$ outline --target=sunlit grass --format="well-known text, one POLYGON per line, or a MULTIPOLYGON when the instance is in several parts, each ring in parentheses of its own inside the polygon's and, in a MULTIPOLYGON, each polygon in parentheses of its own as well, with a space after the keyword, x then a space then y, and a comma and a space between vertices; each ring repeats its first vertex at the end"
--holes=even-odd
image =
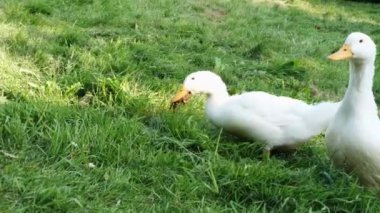
POLYGON ((356 10, 354 6, 356 4, 349 1, 341 1, 337 3, 333 3, 327 5, 322 1, 312 3, 305 1, 295 1, 294 7, 301 10, 316 16, 321 17, 326 16, 324 17, 329 17, 333 19, 340 19, 347 20, 354 23, 363 23, 370 24, 376 26, 380 25, 380 21, 379 17, 375 15, 377 8, 372 6, 372 4, 366 4, 364 3, 358 4, 369 12, 364 13, 358 10, 356 10))

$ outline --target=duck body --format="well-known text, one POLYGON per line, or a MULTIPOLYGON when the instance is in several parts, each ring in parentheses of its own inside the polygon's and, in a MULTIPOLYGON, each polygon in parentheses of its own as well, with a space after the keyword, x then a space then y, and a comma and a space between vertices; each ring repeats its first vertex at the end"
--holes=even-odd
POLYGON ((329 155, 335 165, 343 168, 348 172, 356 174, 364 185, 371 187, 380 188, 380 121, 377 114, 377 108, 372 90, 372 81, 374 73, 374 64, 376 49, 374 43, 367 35, 360 33, 353 33, 346 39, 346 44, 350 45, 350 49, 353 53, 353 57, 349 57, 350 61, 350 76, 349 85, 341 104, 335 116, 332 120, 326 132, 326 143, 329 155), (362 50, 356 46, 360 46, 368 45, 362 50))
POLYGON ((219 76, 209 71, 199 71, 189 75, 185 80, 184 87, 186 91, 191 91, 192 94, 205 93, 207 97, 205 110, 206 116, 213 124, 226 130, 236 135, 250 139, 254 139, 263 142, 267 151, 281 147, 287 147, 291 148, 310 139, 312 137, 326 130, 329 123, 338 108, 339 103, 329 103, 329 102, 311 105, 299 100, 281 96, 277 96, 258 91, 244 93, 230 96, 224 83, 219 76))
POLYGON ((352 120, 347 118, 346 122, 349 124, 345 124, 338 118, 338 120, 334 120, 332 126, 328 128, 326 134, 327 148, 329 152, 329 155, 335 165, 339 167, 344 168, 347 172, 356 174, 364 185, 379 188, 380 186, 380 157, 379 153, 380 147, 379 132, 374 129, 373 126, 380 129, 379 122, 361 122, 364 120, 356 119, 352 120), (370 130, 366 127, 371 127, 370 130))
POLYGON ((337 104, 333 103, 323 103, 316 105, 309 105, 302 101, 286 97, 272 95, 264 92, 249 92, 238 95, 230 96, 224 100, 217 97, 209 97, 206 104, 206 115, 213 124, 239 136, 256 139, 265 143, 267 149, 282 147, 291 147, 307 141, 312 137, 320 133, 326 129, 329 121, 333 116, 337 108, 337 104))

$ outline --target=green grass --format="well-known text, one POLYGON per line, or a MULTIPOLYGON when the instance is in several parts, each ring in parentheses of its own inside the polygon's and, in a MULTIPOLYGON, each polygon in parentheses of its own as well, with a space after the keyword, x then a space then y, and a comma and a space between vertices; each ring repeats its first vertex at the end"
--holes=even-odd
MULTIPOLYGON (((379 200, 376 194, 360 186, 356 178, 334 168, 327 157, 323 136, 316 137, 294 153, 274 155, 268 163, 261 160, 261 148, 259 144, 230 136, 212 125, 204 118, 202 98, 195 98, 187 105, 175 112, 169 111, 169 100, 187 74, 197 70, 211 69, 220 74, 228 85, 231 93, 253 90, 260 90, 301 99, 310 103, 325 100, 341 100, 348 80, 347 63, 333 63, 326 60, 327 55, 342 45, 345 38, 352 31, 366 32, 380 45, 380 5, 342 1, 302 0, 287 1, 257 0, 229 1, 225 0, 189 1, 159 0, 155 1, 141 0, 2 0, 0 5, 0 94, 9 100, 0 106, 0 212, 79 212, 170 211, 238 212, 242 211, 285 212, 305 212, 310 211, 331 212, 376 212, 380 210, 379 200)), ((374 89, 376 97, 380 102, 380 81, 376 75, 374 89)))

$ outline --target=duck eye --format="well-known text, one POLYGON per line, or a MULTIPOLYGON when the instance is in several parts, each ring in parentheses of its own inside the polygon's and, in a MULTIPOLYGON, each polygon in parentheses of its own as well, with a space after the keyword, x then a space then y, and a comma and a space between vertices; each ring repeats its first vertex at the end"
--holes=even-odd
POLYGON ((363 39, 360 39, 359 42, 362 43, 363 43, 363 39))
POLYGON ((192 77, 191 80, 195 80, 195 77, 192 77))

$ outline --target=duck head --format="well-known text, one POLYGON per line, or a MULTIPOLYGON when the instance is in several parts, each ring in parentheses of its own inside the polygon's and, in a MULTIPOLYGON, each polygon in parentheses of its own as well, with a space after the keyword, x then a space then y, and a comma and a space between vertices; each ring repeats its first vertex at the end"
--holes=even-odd
POLYGON ((331 60, 349 60, 355 62, 364 62, 369 61, 371 62, 375 60, 376 54, 376 46, 372 39, 367 35, 363 33, 359 32, 355 32, 351 34, 346 38, 345 42, 341 48, 336 52, 327 57, 331 60))
POLYGON ((185 78, 182 88, 178 91, 171 101, 171 107, 174 108, 181 103, 186 103, 192 95, 201 94, 205 94, 209 96, 219 94, 223 94, 227 93, 227 89, 225 84, 221 78, 216 74, 210 71, 198 71, 190 74, 185 78))

